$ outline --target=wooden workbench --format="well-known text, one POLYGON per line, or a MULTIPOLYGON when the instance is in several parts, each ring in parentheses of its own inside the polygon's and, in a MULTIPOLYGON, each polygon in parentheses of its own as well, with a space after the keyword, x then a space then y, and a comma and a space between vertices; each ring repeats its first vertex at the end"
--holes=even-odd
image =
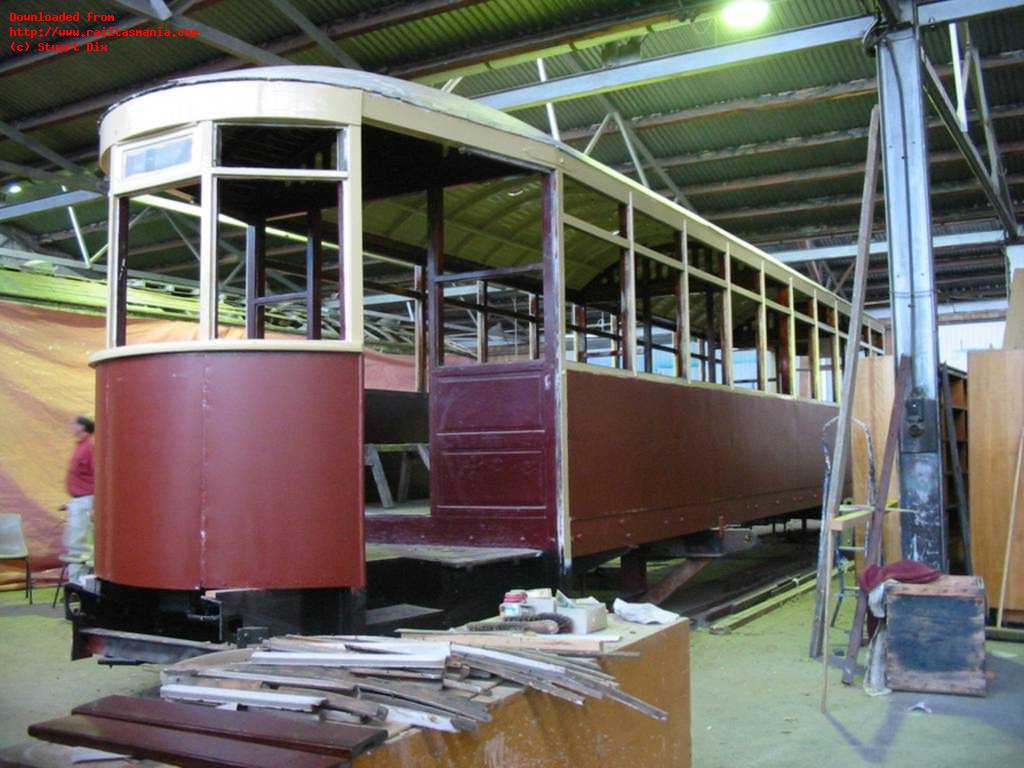
POLYGON ((622 690, 669 712, 667 722, 661 722, 610 700, 588 701, 582 708, 536 691, 501 685, 480 700, 489 701, 493 722, 482 724, 475 733, 450 734, 411 728, 393 736, 381 746, 353 760, 353 768, 397 768, 414 765, 418 768, 593 768, 617 765, 632 768, 687 768, 691 767, 689 621, 684 619, 668 626, 645 626, 630 624, 610 615, 608 634, 621 636, 621 641, 605 649, 640 652, 639 658, 607 658, 601 662, 605 670, 619 679, 622 690))

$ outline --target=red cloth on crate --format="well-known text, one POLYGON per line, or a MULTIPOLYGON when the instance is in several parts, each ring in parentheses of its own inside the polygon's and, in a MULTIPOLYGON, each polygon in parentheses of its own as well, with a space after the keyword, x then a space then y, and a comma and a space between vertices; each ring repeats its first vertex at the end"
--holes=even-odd
MULTIPOLYGON (((922 563, 915 561, 902 560, 882 566, 872 565, 867 567, 862 573, 858 581, 860 587, 867 595, 884 582, 891 579, 906 583, 929 583, 935 581, 941 576, 941 572, 922 563)), ((868 638, 873 637, 878 620, 869 610, 867 615, 868 623, 868 638)))

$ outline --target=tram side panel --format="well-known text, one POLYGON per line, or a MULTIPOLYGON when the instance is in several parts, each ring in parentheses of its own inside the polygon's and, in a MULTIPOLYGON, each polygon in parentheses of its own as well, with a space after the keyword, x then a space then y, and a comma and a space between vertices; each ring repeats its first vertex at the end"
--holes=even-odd
POLYGON ((609 373, 568 370, 567 375, 568 488, 573 556, 582 556, 674 537, 708 529, 801 510, 820 504, 823 466, 820 446, 822 426, 836 414, 836 406, 715 387, 689 386, 609 373))
POLYGON ((291 589, 364 586, 362 417, 363 363, 359 353, 198 351, 110 358, 97 363, 97 574, 104 580, 127 586, 185 590, 220 588, 291 589))

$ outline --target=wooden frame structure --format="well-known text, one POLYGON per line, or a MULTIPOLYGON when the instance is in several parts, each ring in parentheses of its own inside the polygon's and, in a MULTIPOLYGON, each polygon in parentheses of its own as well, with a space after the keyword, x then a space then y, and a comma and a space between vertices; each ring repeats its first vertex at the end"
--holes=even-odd
MULTIPOLYGON (((839 403, 844 347, 855 342, 864 356, 883 352, 883 326, 868 318, 852 340, 844 328, 850 305, 754 247, 653 192, 500 112, 424 87, 361 72, 314 67, 252 69, 187 79, 125 100, 108 113, 101 126, 101 161, 112 173, 109 350, 95 357, 102 388, 111 362, 201 352, 205 366, 221 352, 335 353, 360 360, 344 386, 359 390, 346 407, 362 420, 362 306, 364 290, 393 292, 414 302, 416 389, 430 392, 431 515, 374 515, 364 521, 370 541, 532 547, 552 554, 562 571, 639 545, 724 525, 812 508, 820 502, 820 429, 839 403), (197 179, 200 221, 200 339, 195 345, 124 347, 128 198, 197 179), (239 209, 250 218, 239 222, 223 195, 225 180, 336 184, 337 244, 325 240, 321 204, 303 209, 306 233, 285 233, 305 245, 306 290, 267 297, 263 257, 269 221, 264 212, 239 209), (462 258, 446 236, 446 189, 512 177, 522 180, 540 237, 535 257, 510 263, 462 258), (275 130, 330 129, 338 132, 336 164, 298 168, 226 166, 220 159, 222 126, 268 126, 275 130), (247 341, 217 339, 218 226, 246 226, 247 341), (375 198, 424 192, 425 240, 399 248, 363 228, 364 207, 375 198), (305 302, 307 341, 262 340, 263 310, 274 298, 305 302), (453 364, 446 341, 446 310, 474 316, 475 355, 467 364, 453 364), (388 259, 412 267, 410 288, 362 281, 362 255, 384 250, 388 259), (325 305, 323 250, 337 249, 339 314, 333 339, 322 338, 318 316, 325 305), (527 353, 510 360, 491 347, 488 329, 495 317, 525 325, 527 353), (190 137, 192 151, 175 166, 160 165, 162 137, 175 143, 190 137), (133 178, 123 174, 125 156, 151 147, 153 170, 133 178), (597 252, 611 254, 598 277, 579 286, 580 265, 597 252), (526 311, 499 305, 492 292, 500 286, 526 294, 526 311)), ((362 431, 351 424, 319 445, 343 440, 362 473, 362 431)), ((347 502, 347 538, 362 540, 362 479, 357 497, 347 502)), ((249 402, 239 406, 259 414, 282 405, 249 402)), ((239 360, 226 356, 218 364, 231 371, 239 360)), ((299 380, 308 373, 299 365, 288 376, 299 380)))

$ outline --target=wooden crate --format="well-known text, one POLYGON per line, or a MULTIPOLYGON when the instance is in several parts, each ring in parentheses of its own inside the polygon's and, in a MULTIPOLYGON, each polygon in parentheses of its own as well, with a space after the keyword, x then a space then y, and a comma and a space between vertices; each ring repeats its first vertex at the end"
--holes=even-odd
POLYGON ((929 584, 899 584, 888 587, 886 594, 886 619, 888 631, 886 653, 886 677, 888 688, 900 690, 985 696, 986 680, 984 672, 986 600, 983 580, 975 576, 943 576, 929 584))
MULTIPOLYGON (((969 498, 973 571, 985 580, 990 606, 997 608, 1002 578, 1018 446, 1024 422, 1024 350, 989 350, 970 353, 968 360, 969 441, 971 448, 969 498)), ((1006 619, 1012 621, 1024 621, 1024 514, 1019 512, 1016 521, 1006 591, 1006 619)), ((1021 487, 1020 509, 1024 511, 1024 482, 1021 487)))

